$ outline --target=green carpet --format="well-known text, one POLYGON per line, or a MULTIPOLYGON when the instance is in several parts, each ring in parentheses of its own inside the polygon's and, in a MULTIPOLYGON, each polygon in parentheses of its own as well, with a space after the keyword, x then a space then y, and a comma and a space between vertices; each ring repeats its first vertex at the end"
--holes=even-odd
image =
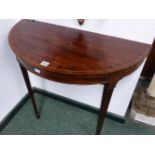
MULTIPOLYGON (((84 110, 81 109, 54 99, 35 93, 35 96, 36 100, 41 112, 41 117, 39 120, 35 118, 34 112, 31 104, 29 99, 28 101, 20 110, 9 123, 1 132, 0 134, 3 135, 41 135, 91 135, 95 133, 96 124, 97 120, 97 115, 88 111, 84 110)), ((155 134, 155 129, 150 127, 147 127, 141 124, 136 123, 132 121, 128 118, 126 118, 126 122, 123 124, 113 121, 109 119, 106 119, 102 130, 102 134, 109 135, 128 135, 135 134, 133 135, 150 134, 155 134)))

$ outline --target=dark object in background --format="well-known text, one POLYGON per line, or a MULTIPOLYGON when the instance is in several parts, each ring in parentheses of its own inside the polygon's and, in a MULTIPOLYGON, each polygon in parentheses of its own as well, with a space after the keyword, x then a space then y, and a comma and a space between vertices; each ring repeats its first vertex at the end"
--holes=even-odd
POLYGON ((134 108, 134 110, 138 113, 144 114, 145 115, 149 117, 149 116, 151 117, 155 117, 155 98, 148 95, 144 89, 139 89, 141 90, 136 91, 133 97, 133 103, 132 108, 134 108))
POLYGON ((155 72, 155 39, 152 46, 152 48, 149 55, 143 70, 141 75, 143 78, 150 79, 151 80, 155 72))
POLYGON ((83 25, 85 21, 84 19, 78 19, 78 23, 81 25, 83 25))

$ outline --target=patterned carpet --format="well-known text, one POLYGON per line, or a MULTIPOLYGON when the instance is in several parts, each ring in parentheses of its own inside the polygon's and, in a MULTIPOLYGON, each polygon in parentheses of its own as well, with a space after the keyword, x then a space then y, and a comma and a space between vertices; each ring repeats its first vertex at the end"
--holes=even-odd
MULTIPOLYGON (((93 135, 95 132, 96 125, 97 119, 97 115, 88 111, 80 109, 80 108, 72 106, 73 105, 65 104, 64 102, 54 99, 35 93, 35 96, 36 100, 41 112, 41 117, 38 121, 35 117, 32 106, 29 99, 27 102, 14 117, 5 128, 1 131, 0 135, 93 135)), ((133 122, 129 117, 127 117, 125 123, 123 124, 117 122, 109 119, 106 119, 102 130, 102 134, 105 135, 136 135, 155 134, 155 130, 154 128, 145 126, 145 125, 133 122)))

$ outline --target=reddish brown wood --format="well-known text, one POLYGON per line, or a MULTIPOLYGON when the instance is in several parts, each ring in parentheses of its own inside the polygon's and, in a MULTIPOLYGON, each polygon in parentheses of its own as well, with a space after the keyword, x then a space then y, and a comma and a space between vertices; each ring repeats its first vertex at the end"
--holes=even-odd
POLYGON ((22 20, 12 29, 9 35, 9 41, 12 48, 17 57, 23 64, 27 64, 35 74, 48 78, 48 79, 70 83, 70 79, 72 83, 85 84, 89 81, 88 84, 102 83, 101 79, 103 78, 103 82, 108 82, 109 77, 114 76, 118 76, 121 78, 135 70, 148 54, 149 53, 150 45, 132 41, 116 38, 99 34, 94 33, 61 26, 51 25, 53 24, 47 24, 40 22, 28 20, 22 20), (46 67, 41 66, 40 63, 44 60, 50 62, 50 66, 46 67), (33 68, 36 68, 40 70, 40 74, 36 73, 33 68), (57 77, 50 76, 51 74, 57 77))
POLYGON ((40 116, 39 112, 37 108, 37 105, 36 105, 33 93, 30 82, 28 74, 26 69, 21 65, 20 66, 21 70, 23 75, 23 77, 25 81, 25 83, 27 87, 29 93, 32 103, 32 104, 34 108, 35 113, 37 118, 40 118, 40 116))
POLYGON ((99 135, 101 131, 105 116, 106 116, 107 109, 108 109, 111 97, 116 84, 117 83, 110 84, 112 83, 107 83, 109 84, 105 84, 103 93, 102 98, 100 110, 98 118, 97 126, 96 131, 96 135, 99 135))
POLYGON ((100 134, 101 129, 114 87, 118 80, 134 71, 141 63, 147 56, 150 50, 151 45, 118 38, 108 36, 76 29, 39 22, 35 21, 27 20, 22 20, 14 26, 9 35, 9 42, 21 66, 26 69, 39 76, 55 81, 67 83, 82 84, 105 84, 105 88, 102 99, 96 134, 100 134), (46 61, 50 63, 47 67, 40 65, 41 61, 46 61))

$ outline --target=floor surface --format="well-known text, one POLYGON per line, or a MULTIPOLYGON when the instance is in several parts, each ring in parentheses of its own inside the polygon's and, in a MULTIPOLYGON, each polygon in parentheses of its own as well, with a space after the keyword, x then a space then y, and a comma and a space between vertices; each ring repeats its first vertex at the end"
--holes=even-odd
MULTIPOLYGON (((56 100, 39 94, 35 94, 35 96, 36 100, 41 112, 41 117, 40 119, 36 119, 34 113, 30 100, 24 105, 21 109, 9 123, 1 132, 0 134, 3 135, 59 135, 92 135, 96 132, 95 131, 97 120, 97 115, 87 111, 71 105, 66 104, 61 101, 56 100)), ((133 122, 129 117, 127 117, 125 123, 123 124, 117 122, 109 119, 106 119, 102 130, 102 134, 105 135, 153 135, 155 134, 155 130, 154 128, 145 126, 145 125, 133 122)))

